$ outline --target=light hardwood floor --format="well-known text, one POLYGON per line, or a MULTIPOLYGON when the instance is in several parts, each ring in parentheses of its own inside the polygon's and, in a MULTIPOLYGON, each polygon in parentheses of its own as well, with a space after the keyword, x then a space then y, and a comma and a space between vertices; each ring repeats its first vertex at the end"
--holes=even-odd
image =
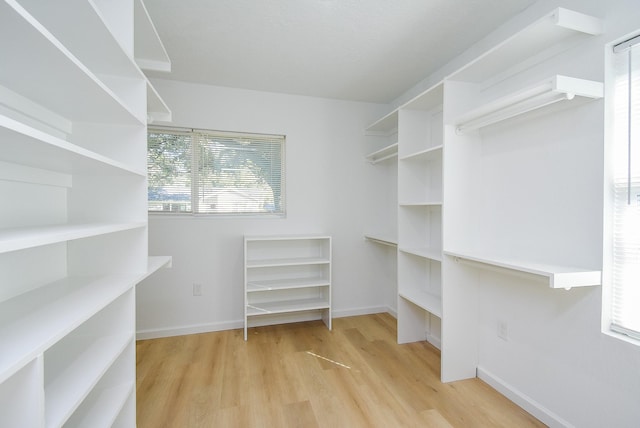
POLYGON ((362 316, 334 319, 332 333, 320 321, 263 327, 249 330, 249 341, 243 341, 242 330, 237 330, 141 341, 137 342, 137 423, 139 428, 254 427, 467 427, 538 427, 544 425, 478 379, 443 384, 439 381, 440 355, 438 350, 426 342, 399 345, 395 343, 396 320, 388 314, 362 316))

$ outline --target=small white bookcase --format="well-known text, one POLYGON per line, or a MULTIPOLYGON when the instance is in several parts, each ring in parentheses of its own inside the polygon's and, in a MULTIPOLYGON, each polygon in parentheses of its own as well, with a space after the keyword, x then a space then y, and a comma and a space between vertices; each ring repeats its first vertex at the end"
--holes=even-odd
POLYGON ((258 326, 321 319, 331 330, 331 237, 312 235, 286 235, 282 236, 244 236, 244 337, 247 341, 247 328, 258 326))

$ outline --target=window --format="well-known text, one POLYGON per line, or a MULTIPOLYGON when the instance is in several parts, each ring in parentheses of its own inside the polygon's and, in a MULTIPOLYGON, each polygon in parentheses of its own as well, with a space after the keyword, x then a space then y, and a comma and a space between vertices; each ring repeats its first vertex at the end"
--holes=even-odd
POLYGON ((614 60, 615 82, 614 95, 613 154, 613 214, 612 219, 613 243, 611 329, 640 340, 640 36, 614 47, 614 60))
POLYGON ((284 195, 284 136, 249 134, 195 130, 181 130, 150 128, 148 132, 148 212, 208 214, 272 214, 285 215, 284 195))

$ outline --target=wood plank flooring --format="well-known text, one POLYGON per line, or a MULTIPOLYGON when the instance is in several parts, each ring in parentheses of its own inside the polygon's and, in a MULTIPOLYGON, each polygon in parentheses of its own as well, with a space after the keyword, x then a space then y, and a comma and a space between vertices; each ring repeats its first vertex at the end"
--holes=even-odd
POLYGON ((329 332, 321 321, 262 327, 250 329, 248 342, 243 341, 242 330, 237 330, 141 341, 137 342, 137 424, 139 428, 262 427, 518 427, 540 427, 544 425, 478 379, 440 384, 440 355, 437 349, 425 342, 396 345, 396 320, 387 313, 363 316, 333 319, 333 332, 329 332))

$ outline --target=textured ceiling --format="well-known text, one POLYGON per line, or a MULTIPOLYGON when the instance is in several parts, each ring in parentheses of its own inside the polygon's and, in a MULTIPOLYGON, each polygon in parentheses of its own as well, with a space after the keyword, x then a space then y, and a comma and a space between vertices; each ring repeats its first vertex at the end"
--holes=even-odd
POLYGON ((535 0, 146 0, 145 4, 172 61, 172 73, 151 73, 153 77, 239 88, 340 99, 388 103, 410 88, 506 20, 532 4, 535 0))

